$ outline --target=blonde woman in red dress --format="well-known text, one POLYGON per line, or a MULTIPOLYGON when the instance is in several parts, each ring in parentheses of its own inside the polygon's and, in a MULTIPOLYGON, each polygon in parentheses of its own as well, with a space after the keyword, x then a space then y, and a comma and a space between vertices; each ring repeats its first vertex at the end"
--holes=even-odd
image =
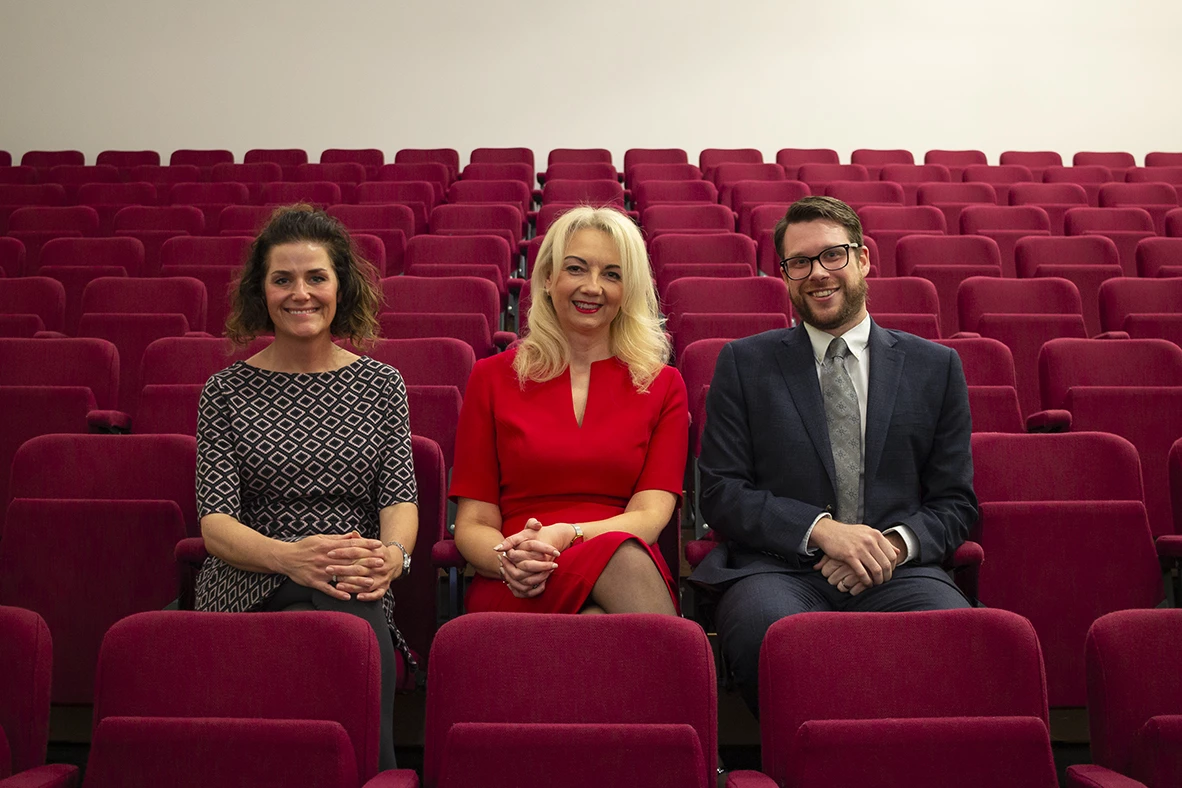
POLYGON ((657 297, 642 237, 636 225, 619 210, 578 207, 559 217, 544 239, 531 280, 533 299, 529 314, 529 333, 516 349, 478 362, 469 381, 457 434, 456 460, 449 495, 458 502, 455 537, 459 550, 477 571, 466 598, 468 611, 522 611, 578 613, 677 612, 676 581, 654 545, 672 515, 681 490, 687 452, 689 415, 684 381, 668 363, 671 348, 661 326, 657 297))

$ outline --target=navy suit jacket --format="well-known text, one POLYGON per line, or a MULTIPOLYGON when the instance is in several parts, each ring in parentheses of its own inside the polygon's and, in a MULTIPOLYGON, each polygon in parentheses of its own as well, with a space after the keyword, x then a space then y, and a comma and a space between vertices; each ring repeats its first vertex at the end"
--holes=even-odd
MULTIPOLYGON (((720 353, 707 400, 707 416, 700 459, 701 505, 706 522, 726 540, 702 562, 692 579, 703 584, 723 584, 751 574, 772 571, 808 571, 816 561, 797 552, 809 528, 820 513, 836 511, 835 472, 813 349, 803 325, 793 329, 775 330, 728 343, 720 353)), ((928 567, 934 572, 966 539, 977 518, 977 501, 972 487, 971 424, 967 388, 959 357, 953 350, 906 333, 882 328, 872 322, 869 341, 869 382, 865 432, 864 523, 883 531, 901 523, 911 528, 920 547, 906 567, 928 567)))

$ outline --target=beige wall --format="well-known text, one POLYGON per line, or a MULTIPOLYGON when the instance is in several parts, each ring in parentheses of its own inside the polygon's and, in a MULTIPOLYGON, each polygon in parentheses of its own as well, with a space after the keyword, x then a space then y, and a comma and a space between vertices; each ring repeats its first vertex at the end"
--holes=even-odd
POLYGON ((1182 150, 1182 105, 1175 88, 1182 69, 1182 6, 1172 0, 993 0, 987 3, 950 0, 732 0, 602 0, 578 3, 523 0, 260 1, 76 0, 0 0, 0 147, 18 156, 29 148, 79 148, 91 160, 105 148, 141 148, 226 147, 240 156, 251 147, 305 147, 314 161, 323 147, 381 147, 391 159, 399 147, 457 147, 464 161, 473 146, 527 145, 539 153, 561 146, 611 148, 619 165, 627 147, 676 146, 695 154, 703 147, 758 147, 770 158, 781 147, 833 147, 846 159, 856 147, 980 148, 995 159, 1005 149, 1104 150, 1182 150))

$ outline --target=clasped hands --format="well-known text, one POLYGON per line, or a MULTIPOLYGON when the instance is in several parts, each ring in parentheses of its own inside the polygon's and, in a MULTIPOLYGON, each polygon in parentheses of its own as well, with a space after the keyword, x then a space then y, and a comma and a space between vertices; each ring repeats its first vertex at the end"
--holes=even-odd
POLYGON ((813 567, 821 571, 829 583, 841 591, 856 596, 871 587, 883 584, 891 579, 894 570, 906 557, 906 544, 897 533, 885 534, 864 524, 846 524, 831 518, 824 518, 814 527, 810 542, 825 554, 813 567))
POLYGON ((325 534, 309 536, 292 543, 285 574, 299 584, 319 590, 332 597, 346 601, 355 595, 358 601, 374 601, 382 598, 393 581, 402 574, 401 553, 396 561, 380 540, 365 538, 354 531, 348 534, 325 534))
POLYGON ((535 518, 529 518, 522 531, 505 538, 492 549, 498 554, 500 577, 516 598, 535 598, 543 593, 550 575, 558 566, 556 559, 574 537, 574 527, 565 523, 556 523, 544 526, 535 518))

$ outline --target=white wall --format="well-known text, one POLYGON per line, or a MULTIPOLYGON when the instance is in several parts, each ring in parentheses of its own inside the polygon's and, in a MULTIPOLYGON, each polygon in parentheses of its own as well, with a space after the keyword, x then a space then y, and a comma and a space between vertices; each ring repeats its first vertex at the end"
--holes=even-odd
POLYGON ((991 158, 1008 149, 1095 150, 1182 150, 1182 104, 1176 92, 1182 69, 1182 5, 1174 0, 892 0, 732 0, 602 0, 578 3, 525 0, 364 0, 349 2, 214 0, 183 3, 166 0, 0 0, 0 147, 18 156, 27 149, 78 148, 92 160, 104 148, 153 148, 165 155, 179 147, 225 147, 240 156, 251 147, 304 147, 314 160, 325 147, 380 147, 390 161, 399 147, 455 147, 464 162, 473 146, 526 145, 543 157, 551 147, 608 147, 620 165, 627 147, 684 147, 694 159, 702 147, 758 147, 769 160, 780 147, 833 147, 847 159, 856 147, 936 148, 980 148, 991 158))

